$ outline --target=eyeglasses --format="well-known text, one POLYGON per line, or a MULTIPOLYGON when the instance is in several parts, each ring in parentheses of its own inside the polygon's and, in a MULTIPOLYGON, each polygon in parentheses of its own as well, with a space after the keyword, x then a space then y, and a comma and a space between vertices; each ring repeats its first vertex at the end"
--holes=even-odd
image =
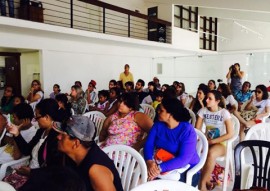
POLYGON ((35 118, 36 122, 37 121, 41 118, 45 116, 38 116, 36 117, 35 118))

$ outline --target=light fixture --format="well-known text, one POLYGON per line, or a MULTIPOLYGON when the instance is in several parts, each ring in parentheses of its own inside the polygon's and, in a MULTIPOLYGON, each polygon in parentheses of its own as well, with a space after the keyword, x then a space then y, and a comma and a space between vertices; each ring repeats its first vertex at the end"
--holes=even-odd
POLYGON ((236 21, 234 21, 234 24, 239 25, 237 26, 241 27, 241 32, 245 32, 247 34, 250 32, 256 35, 257 35, 258 39, 263 39, 263 35, 262 34, 258 32, 253 30, 253 29, 247 27, 240 23, 236 21))

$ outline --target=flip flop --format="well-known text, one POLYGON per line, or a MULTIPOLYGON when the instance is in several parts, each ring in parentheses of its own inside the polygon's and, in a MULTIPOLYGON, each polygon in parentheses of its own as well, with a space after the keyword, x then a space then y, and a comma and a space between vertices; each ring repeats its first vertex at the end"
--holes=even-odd
POLYGON ((210 184, 206 184, 206 186, 208 190, 212 190, 216 187, 217 183, 215 182, 211 182, 210 184))

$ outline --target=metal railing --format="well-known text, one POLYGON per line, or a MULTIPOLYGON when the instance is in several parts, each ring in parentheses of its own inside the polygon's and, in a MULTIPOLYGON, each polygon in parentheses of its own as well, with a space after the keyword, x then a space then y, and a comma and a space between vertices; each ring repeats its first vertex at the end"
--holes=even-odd
MULTIPOLYGON (((159 33, 158 26, 166 27, 164 39, 166 43, 171 43, 171 23, 166 21, 149 17, 146 15, 133 11, 95 0, 43 0, 42 3, 42 8, 35 8, 34 3, 29 10, 23 10, 25 11, 29 11, 27 20, 37 21, 35 17, 43 18, 38 21, 48 24, 95 32, 114 35, 127 37, 145 40, 149 40, 149 33, 148 22, 156 23, 157 27, 156 32, 156 41, 159 41, 159 33)), ((14 1, 15 7, 15 18, 21 19, 22 7, 19 2, 19 0, 14 1)))

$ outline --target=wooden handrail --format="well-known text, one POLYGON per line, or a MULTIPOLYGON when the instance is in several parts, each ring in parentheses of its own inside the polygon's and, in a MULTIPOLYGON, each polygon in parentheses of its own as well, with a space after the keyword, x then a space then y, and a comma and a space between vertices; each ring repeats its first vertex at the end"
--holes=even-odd
POLYGON ((144 14, 138 13, 134 11, 133 11, 123 8, 110 4, 96 0, 78 0, 80 1, 97 6, 112 10, 118 12, 123 13, 129 15, 147 20, 158 23, 163 24, 167 26, 171 26, 171 22, 170 22, 163 20, 150 17, 144 14))

